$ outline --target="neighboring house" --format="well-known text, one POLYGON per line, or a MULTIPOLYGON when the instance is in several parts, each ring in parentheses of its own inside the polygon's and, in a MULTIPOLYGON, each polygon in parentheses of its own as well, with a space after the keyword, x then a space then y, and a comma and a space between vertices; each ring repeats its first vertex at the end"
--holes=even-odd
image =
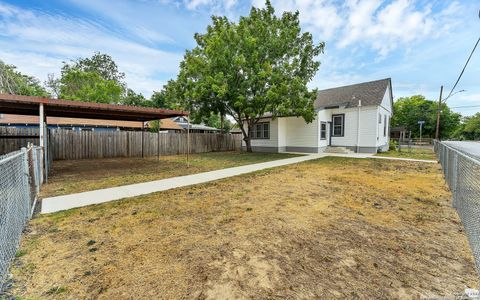
MULTIPOLYGON (((128 121, 99 120, 95 119, 85 119, 56 117, 47 117, 47 125, 49 129, 57 129, 57 128, 76 131, 117 131, 121 130, 136 131, 142 129, 142 122, 128 121)), ((6 114, 0 114, 0 126, 18 128, 38 128, 39 117, 37 116, 18 115, 6 114)), ((162 119, 160 129, 164 132, 182 132, 184 129, 170 119, 162 119)))
POLYGON ((230 129, 229 133, 232 134, 243 134, 241 128, 236 127, 231 129, 230 129))
POLYGON ((390 130, 390 138, 393 139, 400 140, 402 141, 407 139, 407 131, 405 127, 403 126, 399 126, 397 127, 392 127, 390 130))
MULTIPOLYGON (((201 124, 192 124, 191 122, 190 127, 190 132, 197 133, 215 133, 220 131, 220 129, 219 129, 201 124)), ((188 118, 184 116, 178 116, 180 117, 175 117, 170 119, 177 124, 182 128, 185 130, 188 128, 188 118)))
POLYGON ((389 147, 389 127, 392 114, 393 102, 391 78, 318 91, 318 96, 314 104, 316 116, 312 123, 307 123, 300 117, 279 117, 273 120, 269 115, 263 116, 250 134, 252 138, 251 143, 253 151, 280 152, 290 151, 316 153, 326 152, 349 151, 375 153, 381 151, 387 151, 389 147))

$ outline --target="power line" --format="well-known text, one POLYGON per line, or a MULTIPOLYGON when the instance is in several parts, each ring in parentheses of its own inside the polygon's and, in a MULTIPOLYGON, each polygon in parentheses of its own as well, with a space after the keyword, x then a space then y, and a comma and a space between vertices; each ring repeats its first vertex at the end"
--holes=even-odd
POLYGON ((479 37, 467 60, 462 70, 453 87, 448 95, 445 99, 444 102, 446 102, 451 95, 454 90, 459 82, 470 60, 478 45, 480 41, 480 37, 479 37))
POLYGON ((450 107, 450 109, 459 108, 473 108, 480 107, 480 105, 472 105, 468 106, 464 106, 450 107))

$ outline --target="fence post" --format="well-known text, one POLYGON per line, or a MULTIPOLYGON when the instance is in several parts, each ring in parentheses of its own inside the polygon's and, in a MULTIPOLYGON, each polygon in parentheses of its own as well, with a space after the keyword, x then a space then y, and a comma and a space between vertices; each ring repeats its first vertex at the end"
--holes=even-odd
POLYGON ((23 203, 20 205, 24 205, 25 211, 24 209, 25 215, 25 221, 29 219, 30 215, 30 200, 31 196, 29 180, 30 182, 29 173, 28 155, 27 148, 23 147, 21 149, 22 155, 22 159, 23 165, 22 163, 23 181, 23 190, 25 194, 23 196, 23 203))

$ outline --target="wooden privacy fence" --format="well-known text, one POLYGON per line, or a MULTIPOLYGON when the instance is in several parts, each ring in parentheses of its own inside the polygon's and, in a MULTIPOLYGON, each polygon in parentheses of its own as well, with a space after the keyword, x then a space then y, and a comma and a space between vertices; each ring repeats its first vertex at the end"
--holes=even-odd
POLYGON ((1 127, 0 125, 0 155, 6 154, 15 151, 19 150, 23 147, 27 147, 28 143, 31 143, 38 146, 39 144, 39 132, 38 128, 19 128, 1 127))
MULTIPOLYGON (((142 157, 142 131, 75 131, 59 129, 50 129, 48 133, 48 150, 53 160, 123 157, 142 157)), ((143 132, 143 156, 170 155, 187 153, 187 133, 159 133, 143 132)), ((241 136, 229 134, 195 133, 190 133, 190 153, 240 150, 241 136)), ((38 143, 38 129, 25 129, 3 128, 4 132, 0 132, 0 136, 22 136, 29 132, 37 137, 32 139, 28 138, 9 139, 5 138, 0 139, 0 154, 17 150, 29 142, 38 143)))

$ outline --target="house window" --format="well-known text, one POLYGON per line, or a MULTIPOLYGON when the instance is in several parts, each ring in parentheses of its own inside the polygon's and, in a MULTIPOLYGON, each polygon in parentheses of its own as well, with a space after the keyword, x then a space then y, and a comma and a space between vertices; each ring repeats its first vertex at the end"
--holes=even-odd
POLYGON ((339 114, 337 115, 332 115, 332 123, 333 129, 332 136, 335 137, 343 137, 344 135, 344 114, 339 114))
POLYGON ((327 125, 326 122, 321 122, 320 127, 320 138, 321 140, 325 140, 326 138, 326 129, 327 125))
POLYGON ((251 140, 252 139, 269 139, 270 137, 269 130, 270 132, 270 127, 268 122, 263 122, 265 123, 258 123, 254 125, 254 127, 250 133, 251 140))
POLYGON ((384 118, 384 137, 386 137, 387 129, 387 115, 385 115, 384 118))
POLYGON ((379 112, 378 119, 378 124, 381 124, 382 120, 382 116, 379 112))

